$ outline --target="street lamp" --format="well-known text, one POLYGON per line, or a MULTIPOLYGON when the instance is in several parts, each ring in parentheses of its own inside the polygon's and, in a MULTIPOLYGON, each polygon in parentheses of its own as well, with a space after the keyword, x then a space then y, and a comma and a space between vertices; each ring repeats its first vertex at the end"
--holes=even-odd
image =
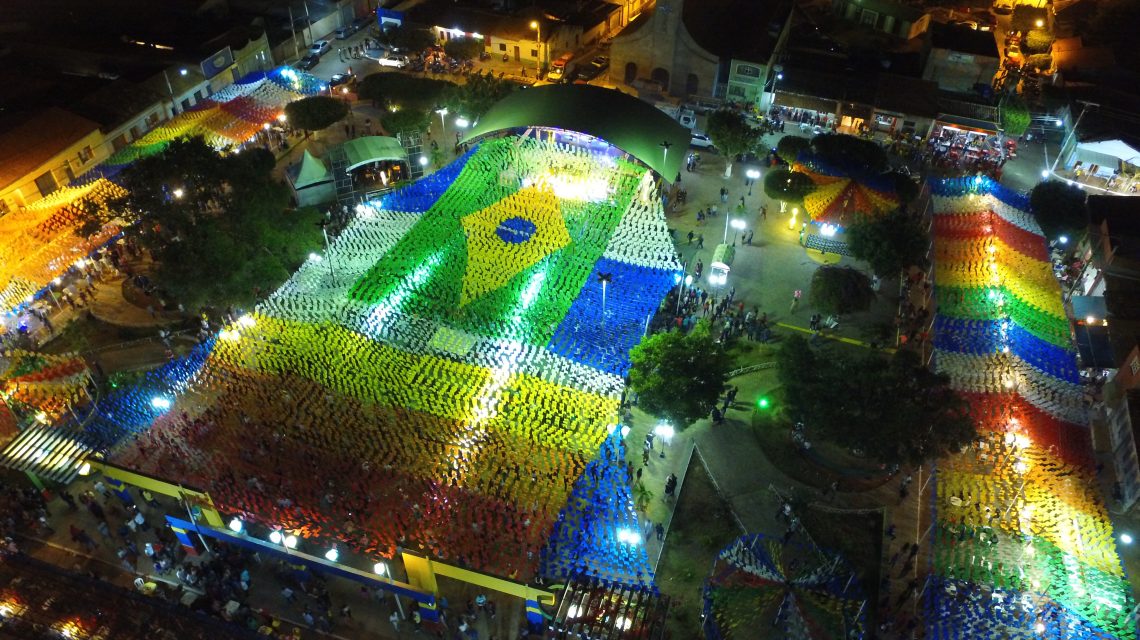
POLYGON ((748 195, 751 196, 752 194, 752 188, 754 183, 760 176, 760 172, 755 169, 748 169, 746 172, 746 176, 748 180, 748 184, 749 188, 748 195))
POLYGON ((653 432, 658 437, 662 440, 662 446, 659 455, 660 458, 665 458, 665 449, 668 445, 675 434, 675 430, 672 425, 663 422, 656 425, 653 432))
POLYGON ((538 67, 541 73, 544 63, 544 59, 541 40, 541 29, 539 21, 530 21, 530 28, 536 31, 536 48, 538 55, 538 67))
POLYGON ((445 122, 445 118, 448 113, 448 108, 440 106, 434 111, 440 115, 441 121, 441 127, 445 127, 446 123, 445 122))
POLYGON ((184 193, 183 189, 179 188, 175 188, 172 192, 172 194, 174 198, 179 199, 183 197, 184 193))
POLYGON ((228 528, 235 533, 241 533, 243 526, 242 522, 239 518, 235 517, 228 523, 228 528))
POLYGON ((604 325, 605 321, 607 290, 608 284, 612 282, 613 277, 611 273, 598 272, 597 278, 602 287, 602 324, 604 325))
POLYGON ((733 227, 734 231, 734 240, 733 245, 735 246, 737 239, 738 233, 746 228, 746 224, 744 220, 738 218, 732 220, 731 226, 733 227))

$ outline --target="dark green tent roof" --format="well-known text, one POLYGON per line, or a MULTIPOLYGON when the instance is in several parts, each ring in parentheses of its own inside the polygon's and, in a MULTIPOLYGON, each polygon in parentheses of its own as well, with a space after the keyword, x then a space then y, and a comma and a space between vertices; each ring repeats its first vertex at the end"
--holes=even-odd
POLYGON ((479 120, 464 139, 468 141, 493 132, 533 126, 559 128, 587 134, 601 139, 629 153, 671 182, 678 176, 690 142, 690 132, 659 109, 641 100, 617 91, 588 85, 544 85, 514 92, 493 106, 479 120))

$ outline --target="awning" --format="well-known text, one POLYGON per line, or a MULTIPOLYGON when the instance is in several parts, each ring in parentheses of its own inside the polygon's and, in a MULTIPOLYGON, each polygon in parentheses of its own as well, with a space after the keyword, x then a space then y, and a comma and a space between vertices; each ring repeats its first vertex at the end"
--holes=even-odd
POLYGON ((1094 319, 1094 323, 1107 318, 1107 314, 1106 299, 1102 296, 1071 296, 1071 302, 1073 313, 1073 317, 1080 321, 1084 321, 1090 317, 1094 319))
POLYGON ((1109 338, 1108 327, 1101 325, 1090 325, 1082 323, 1075 330, 1077 340, 1076 341, 1082 364, 1086 368, 1095 368, 1112 369, 1118 366, 1109 338))
POLYGON ((793 109, 804 109, 819 112, 833 114, 837 112, 838 103, 833 100, 829 100, 816 97, 788 93, 776 92, 775 101, 775 105, 793 109))
POLYGON ((329 172, 323 163, 318 159, 305 150, 297 176, 293 182, 294 189, 301 189, 316 184, 327 182, 332 179, 329 172))
POLYGON ((936 119, 936 124, 949 125, 961 129, 991 134, 997 133, 999 128, 997 124, 992 122, 960 116, 941 114, 936 119))
POLYGON ((77 439, 74 433, 51 426, 37 425, 24 431, 11 442, 0 454, 0 465, 17 471, 32 473, 40 478, 66 484, 75 478, 79 471, 93 451, 77 439))
POLYGON ((397 138, 378 136, 367 136, 346 141, 342 146, 346 156, 346 171, 350 171, 368 163, 382 161, 399 161, 408 162, 407 153, 397 138))
POLYGON ((718 267, 727 269, 732 265, 735 254, 735 247, 727 244, 719 244, 715 249, 710 265, 712 267, 718 267))

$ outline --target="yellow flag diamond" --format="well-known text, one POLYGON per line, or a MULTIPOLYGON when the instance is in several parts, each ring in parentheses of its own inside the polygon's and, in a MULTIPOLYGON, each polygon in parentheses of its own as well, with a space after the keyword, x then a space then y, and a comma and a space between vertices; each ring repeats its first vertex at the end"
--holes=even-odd
POLYGON ((468 256, 461 297, 461 306, 503 286, 513 277, 536 264, 548 255, 568 245, 571 239, 565 227, 558 198, 551 190, 528 187, 520 190, 488 207, 465 216, 461 221, 466 235, 468 256))

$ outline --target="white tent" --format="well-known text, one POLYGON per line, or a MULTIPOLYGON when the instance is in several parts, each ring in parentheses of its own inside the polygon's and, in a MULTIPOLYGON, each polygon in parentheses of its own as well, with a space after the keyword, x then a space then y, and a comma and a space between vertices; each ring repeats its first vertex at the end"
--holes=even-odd
POLYGON ((1140 151, 1121 140, 1113 139, 1078 143, 1074 160, 1081 161, 1086 169, 1096 164, 1103 170, 1115 171, 1120 169, 1122 163, 1134 164, 1140 164, 1140 151))

